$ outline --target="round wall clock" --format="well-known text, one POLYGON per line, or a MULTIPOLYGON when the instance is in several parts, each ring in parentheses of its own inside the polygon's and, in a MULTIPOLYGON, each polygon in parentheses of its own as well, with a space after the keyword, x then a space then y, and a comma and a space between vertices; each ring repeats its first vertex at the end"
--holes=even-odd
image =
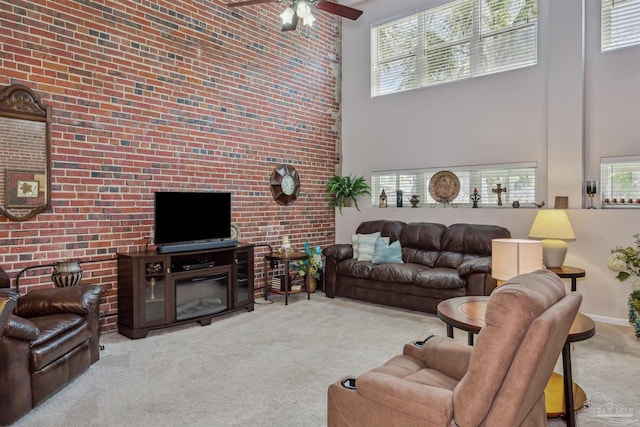
POLYGON ((300 188, 300 179, 296 169, 289 165, 282 165, 273 170, 271 175, 270 182, 271 193, 275 201, 280 205, 287 206, 294 203, 298 196, 300 188))

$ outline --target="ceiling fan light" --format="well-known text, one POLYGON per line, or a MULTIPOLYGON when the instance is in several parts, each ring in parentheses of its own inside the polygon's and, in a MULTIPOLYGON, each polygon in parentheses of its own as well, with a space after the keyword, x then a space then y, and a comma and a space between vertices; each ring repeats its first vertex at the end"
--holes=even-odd
POLYGON ((311 14, 308 15, 308 16, 302 19, 303 20, 303 24, 307 26, 313 26, 313 22, 317 21, 316 20, 316 18, 311 14))
POLYGON ((297 7, 296 12, 298 16, 299 17, 303 19, 303 20, 308 17, 311 16, 311 9, 309 5, 304 0, 300 0, 297 4, 297 7))
POLYGON ((280 16, 283 22, 283 24, 291 24, 292 22, 293 16, 295 15, 295 11, 290 7, 287 7, 284 11, 280 16))

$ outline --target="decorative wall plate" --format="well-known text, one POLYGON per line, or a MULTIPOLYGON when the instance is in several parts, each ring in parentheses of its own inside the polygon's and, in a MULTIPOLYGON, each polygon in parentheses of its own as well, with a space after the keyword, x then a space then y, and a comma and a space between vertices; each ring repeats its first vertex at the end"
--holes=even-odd
POLYGON ((454 200, 460 192, 460 183, 458 177, 450 171, 439 171, 430 179, 429 186, 429 192, 435 201, 442 203, 448 203, 454 200))
POLYGON ((237 224, 233 223, 231 225, 231 239, 238 240, 240 240, 240 235, 241 235, 239 226, 237 224))

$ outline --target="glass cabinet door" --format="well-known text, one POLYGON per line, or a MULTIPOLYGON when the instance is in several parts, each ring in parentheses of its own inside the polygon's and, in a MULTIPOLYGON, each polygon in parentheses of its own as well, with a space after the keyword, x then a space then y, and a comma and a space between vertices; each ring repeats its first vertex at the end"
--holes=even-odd
POLYGON ((236 283, 234 295, 234 307, 239 307, 243 305, 248 304, 252 301, 253 284, 249 272, 253 273, 252 263, 254 258, 250 255, 251 251, 247 250, 237 250, 235 253, 235 277, 236 283))
POLYGON ((166 276, 165 273, 166 269, 165 262, 160 260, 149 261, 144 263, 144 268, 145 280, 143 304, 143 320, 145 324, 153 324, 164 323, 167 318, 166 302, 167 298, 166 276))

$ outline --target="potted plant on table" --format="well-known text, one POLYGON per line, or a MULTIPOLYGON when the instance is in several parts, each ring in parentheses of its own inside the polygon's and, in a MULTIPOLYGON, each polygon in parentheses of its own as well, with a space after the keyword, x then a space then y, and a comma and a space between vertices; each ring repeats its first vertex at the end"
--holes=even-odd
POLYGON ((352 202, 359 211, 357 198, 364 195, 371 195, 370 188, 364 177, 354 177, 350 175, 346 176, 335 175, 328 179, 325 190, 330 199, 329 206, 333 208, 337 207, 342 214, 342 206, 350 206, 352 202))
POLYGON ((292 265, 297 274, 303 277, 309 275, 309 292, 315 292, 317 285, 317 281, 320 277, 320 270, 322 267, 322 250, 318 245, 312 250, 308 242, 305 242, 304 247, 304 252, 308 255, 309 259, 295 261, 292 265))
POLYGON ((634 328, 636 337, 640 339, 640 233, 634 235, 635 247, 618 247, 611 251, 611 254, 608 260, 608 265, 609 269, 617 273, 616 278, 622 282, 632 277, 635 279, 632 285, 632 291, 628 298, 629 316, 629 321, 634 328))

